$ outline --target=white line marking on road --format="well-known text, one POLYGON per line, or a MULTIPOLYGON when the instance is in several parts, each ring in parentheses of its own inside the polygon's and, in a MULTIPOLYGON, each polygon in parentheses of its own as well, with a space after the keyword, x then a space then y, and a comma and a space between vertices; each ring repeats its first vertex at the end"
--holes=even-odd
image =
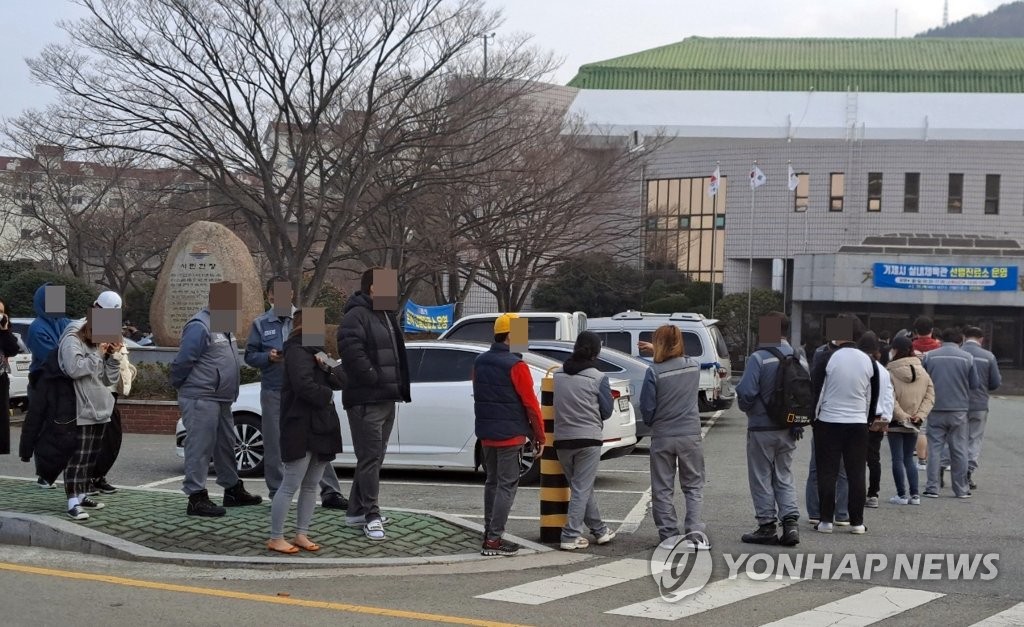
POLYGON ((168 483, 176 482, 180 482, 184 480, 186 476, 180 476, 174 477, 136 486, 135 487, 144 489, 147 488, 154 488, 161 485, 168 483))
POLYGON ((717 421, 723 414, 725 410, 719 410, 714 412, 709 420, 706 425, 702 427, 701 431, 701 435, 702 439, 706 438, 707 434, 711 429, 717 421))
POLYGON ((626 558, 566 574, 530 582, 475 597, 480 599, 495 600, 528 605, 537 605, 597 590, 644 577, 649 576, 649 562, 645 560, 626 558))
POLYGON ((598 474, 605 473, 611 473, 634 474, 649 474, 649 470, 638 470, 616 469, 600 469, 598 474))
MULTIPOLYGON (((381 480, 381 484, 385 486, 403 486, 426 487, 463 488, 483 489, 485 486, 481 484, 446 483, 440 482, 411 482, 389 481, 386 478, 381 480)), ((643 494, 642 490, 607 490, 598 488, 594 490, 595 493, 616 494, 643 494)), ((519 486, 517 489, 521 491, 528 490, 540 490, 540 487, 528 486, 519 486)))
POLYGON ((634 533, 639 528, 646 516, 652 500, 652 491, 649 487, 643 494, 627 515, 624 521, 616 531, 616 533, 629 534, 634 533))
POLYGON ((660 597, 626 606, 606 612, 610 614, 668 621, 674 621, 738 602, 746 599, 777 590, 801 581, 801 579, 756 581, 743 576, 734 579, 724 579, 713 582, 694 594, 674 603, 667 602, 660 597))
POLYGON ((863 627, 895 616, 905 611, 945 596, 944 594, 920 590, 878 586, 865 591, 762 626, 767 627, 827 627, 837 625, 845 627, 863 627))
MULTIPOLYGON (((540 521, 540 516, 515 516, 509 515, 508 520, 540 521)), ((485 515, 479 514, 466 514, 452 513, 447 515, 463 518, 483 519, 485 515)), ((604 522, 610 524, 623 522, 622 520, 604 519, 604 522)))
POLYGON ((971 627, 1008 627, 1024 625, 1024 603, 1019 603, 1004 611, 989 617, 972 625, 971 627))

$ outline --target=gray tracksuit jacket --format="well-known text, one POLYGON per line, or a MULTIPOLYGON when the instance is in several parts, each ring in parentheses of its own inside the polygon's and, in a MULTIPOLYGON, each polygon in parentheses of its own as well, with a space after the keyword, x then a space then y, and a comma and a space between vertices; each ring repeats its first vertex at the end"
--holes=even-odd
POLYGON ((962 345, 962 350, 972 355, 979 380, 979 388, 970 390, 969 411, 987 411, 989 407, 990 392, 994 391, 1001 386, 1001 375, 996 358, 993 354, 974 341, 968 340, 962 345))
POLYGON ((969 410, 971 391, 979 389, 980 385, 977 369, 972 354, 961 349, 955 342, 944 342, 940 348, 925 353, 922 359, 923 366, 932 378, 935 389, 936 400, 932 411, 956 412, 969 410))

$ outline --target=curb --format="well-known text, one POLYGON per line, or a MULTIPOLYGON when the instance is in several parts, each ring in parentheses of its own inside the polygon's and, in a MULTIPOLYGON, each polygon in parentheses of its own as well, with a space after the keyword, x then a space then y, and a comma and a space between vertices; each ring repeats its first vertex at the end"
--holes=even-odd
MULTIPOLYGON (((164 552, 153 549, 52 516, 0 511, 0 543, 4 544, 45 548, 75 552, 128 561, 139 561, 212 568, 234 568, 245 566, 272 569, 283 567, 290 569, 304 569, 350 567, 432 565, 494 560, 495 558, 474 553, 438 556, 399 558, 314 558, 263 557, 247 556, 243 557, 164 552)), ((388 508, 397 511, 430 515, 468 530, 483 533, 483 526, 454 516, 438 512, 397 508, 388 508)), ((507 534, 510 540, 519 544, 524 549, 519 556, 554 551, 549 547, 507 534)))

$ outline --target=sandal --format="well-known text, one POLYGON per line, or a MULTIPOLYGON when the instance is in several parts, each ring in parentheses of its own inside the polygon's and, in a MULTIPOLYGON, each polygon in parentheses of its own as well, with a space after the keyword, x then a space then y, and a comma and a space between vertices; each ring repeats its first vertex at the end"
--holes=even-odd
POLYGON ((303 544, 297 541, 297 539, 292 541, 293 545, 301 549, 312 552, 319 551, 321 547, 320 545, 316 543, 311 541, 307 539, 308 544, 303 544))
POLYGON ((277 548, 272 545, 272 541, 267 541, 267 549, 279 553, 292 555, 298 553, 300 549, 294 545, 290 545, 286 548, 277 548))

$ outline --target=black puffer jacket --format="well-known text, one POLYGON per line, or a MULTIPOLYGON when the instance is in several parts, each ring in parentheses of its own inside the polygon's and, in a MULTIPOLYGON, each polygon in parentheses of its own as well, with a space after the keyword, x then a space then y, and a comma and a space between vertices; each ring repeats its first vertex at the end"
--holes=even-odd
POLYGON ((357 405, 385 402, 410 401, 409 367, 403 336, 394 312, 373 311, 371 298, 360 291, 355 293, 346 304, 343 320, 337 331, 338 348, 349 382, 342 395, 343 406, 347 409, 357 405))
POLYGON ((319 455, 321 459, 333 459, 337 453, 343 452, 340 421, 333 399, 333 392, 344 387, 346 377, 340 365, 329 374, 317 364, 315 356, 323 348, 302 346, 300 333, 296 332, 284 344, 284 375, 281 394, 280 445, 282 461, 291 461, 303 458, 309 452, 319 455))
POLYGON ((50 354, 40 370, 36 374, 32 398, 21 434, 19 456, 26 462, 34 456, 37 470, 42 478, 52 484, 63 471, 77 447, 77 406, 73 380, 66 376, 59 367, 56 348, 50 354))

